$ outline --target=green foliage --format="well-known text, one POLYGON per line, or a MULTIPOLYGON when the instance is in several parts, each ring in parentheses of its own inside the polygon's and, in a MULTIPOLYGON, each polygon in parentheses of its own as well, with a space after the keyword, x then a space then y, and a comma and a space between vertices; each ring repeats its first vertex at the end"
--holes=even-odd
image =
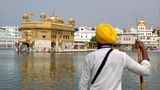
POLYGON ((156 33, 158 29, 154 28, 152 33, 156 33))
POLYGON ((96 37, 94 36, 89 40, 92 42, 96 42, 96 37))
POLYGON ((155 33, 157 30, 158 29, 153 29, 153 32, 151 33, 155 33))

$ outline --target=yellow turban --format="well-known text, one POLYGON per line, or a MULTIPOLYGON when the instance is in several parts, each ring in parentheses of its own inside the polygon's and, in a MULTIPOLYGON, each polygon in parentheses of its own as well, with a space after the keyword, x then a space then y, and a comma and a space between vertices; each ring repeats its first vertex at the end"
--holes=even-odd
POLYGON ((101 44, 115 44, 116 43, 117 35, 115 28, 114 29, 111 25, 103 23, 96 26, 96 41, 101 44))

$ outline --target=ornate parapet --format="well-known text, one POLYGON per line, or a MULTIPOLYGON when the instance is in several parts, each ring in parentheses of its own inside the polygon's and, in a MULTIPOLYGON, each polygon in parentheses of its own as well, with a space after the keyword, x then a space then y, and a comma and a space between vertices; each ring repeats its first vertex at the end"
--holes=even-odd
POLYGON ((21 23, 21 27, 19 28, 24 29, 41 29, 54 30, 63 30, 74 31, 74 30, 73 26, 69 25, 62 24, 56 23, 52 23, 47 21, 43 22, 39 21, 40 22, 23 22, 21 23))

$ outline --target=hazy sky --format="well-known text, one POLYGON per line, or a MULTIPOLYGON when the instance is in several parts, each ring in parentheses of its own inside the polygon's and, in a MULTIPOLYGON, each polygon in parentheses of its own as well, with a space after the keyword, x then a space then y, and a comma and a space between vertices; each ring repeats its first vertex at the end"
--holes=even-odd
POLYGON ((35 15, 31 18, 34 20, 39 20, 39 16, 41 12, 45 12, 48 17, 52 14, 53 10, 55 11, 56 15, 64 19, 65 23, 66 23, 69 17, 73 17, 76 21, 76 26, 84 26, 93 27, 98 24, 104 22, 112 24, 115 27, 121 28, 125 28, 129 26, 131 22, 132 23, 135 23, 137 18, 143 17, 146 21, 148 23, 153 24, 154 27, 158 27, 158 23, 159 23, 158 19, 160 15, 159 16, 160 4, 160 0, 1 0, 0 3, 0 26, 11 25, 11 26, 15 25, 19 26, 22 20, 22 17, 24 12, 29 12, 31 9, 35 15))

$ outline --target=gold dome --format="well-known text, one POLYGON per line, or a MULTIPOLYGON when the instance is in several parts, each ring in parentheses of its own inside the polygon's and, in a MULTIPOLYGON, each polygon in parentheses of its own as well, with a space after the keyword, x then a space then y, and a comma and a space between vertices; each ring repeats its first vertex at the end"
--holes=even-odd
POLYGON ((23 22, 27 22, 31 20, 29 20, 29 15, 26 13, 24 13, 23 18, 22 16, 23 22))
POLYGON ((29 19, 29 17, 27 13, 24 13, 23 17, 21 18, 25 19, 29 19))
POLYGON ((138 25, 142 26, 146 25, 145 22, 145 20, 144 19, 140 19, 138 22, 138 25))
POLYGON ((53 23, 59 23, 63 24, 64 23, 63 19, 56 16, 51 16, 47 18, 47 20, 53 23))

